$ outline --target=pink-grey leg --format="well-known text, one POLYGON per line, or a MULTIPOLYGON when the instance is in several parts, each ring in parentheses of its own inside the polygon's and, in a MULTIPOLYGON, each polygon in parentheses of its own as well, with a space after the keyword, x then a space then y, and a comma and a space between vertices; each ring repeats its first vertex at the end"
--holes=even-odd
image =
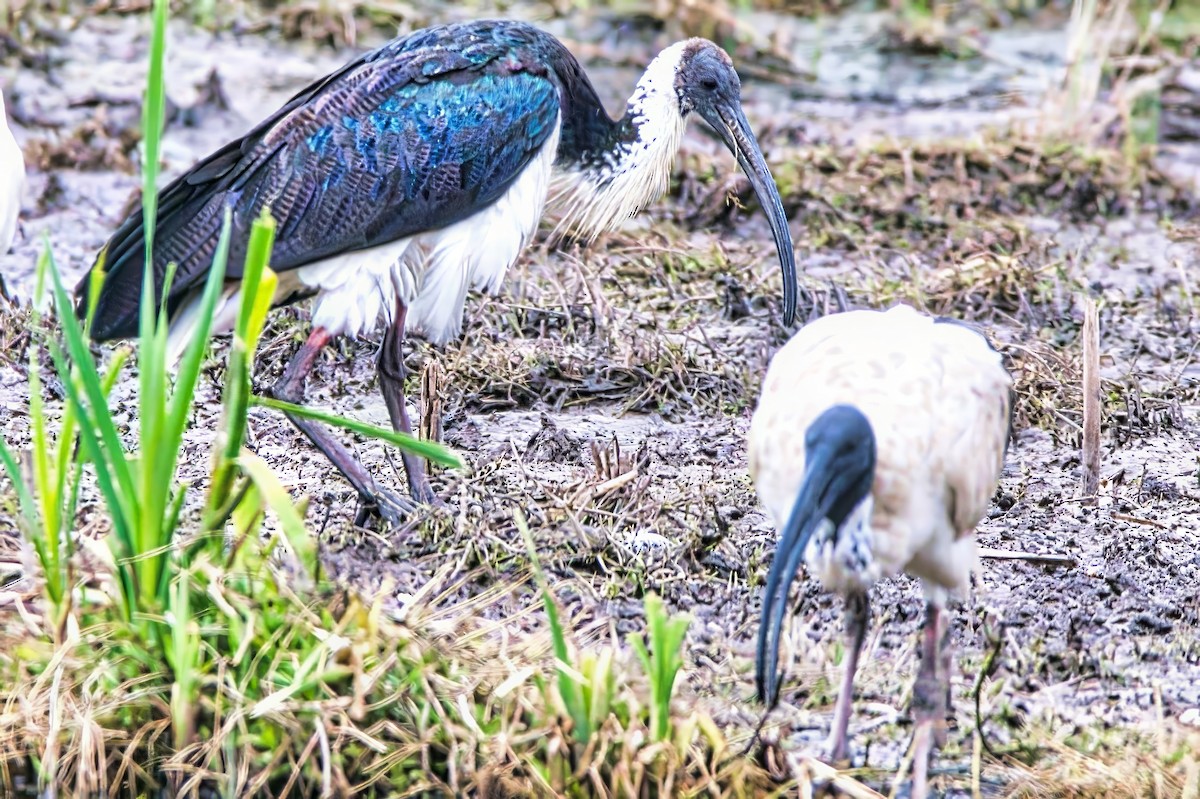
POLYGON ((830 738, 832 760, 836 763, 848 760, 848 726, 852 707, 854 678, 870 619, 870 608, 868 596, 864 593, 850 594, 846 599, 845 618, 845 628, 849 646, 846 657, 844 675, 837 702, 830 738))
POLYGON ((934 745, 940 748, 946 744, 945 718, 950 704, 950 668, 952 661, 951 652, 944 638, 948 638, 948 628, 945 624, 943 610, 935 603, 929 601, 924 629, 921 662, 913 691, 912 708, 915 725, 914 730, 912 799, 924 799, 928 792, 928 773, 934 745))
MULTIPOLYGON (((364 504, 356 520, 359 525, 365 522, 365 511, 373 508, 385 521, 398 525, 416 506, 399 495, 377 484, 356 456, 339 443, 331 434, 313 421, 288 413, 288 418, 330 461, 357 491, 364 504)), ((269 390, 275 398, 294 404, 303 404, 306 380, 321 350, 332 338, 324 328, 315 328, 289 363, 280 379, 269 390)))
MULTIPOLYGON (((397 300, 396 313, 385 334, 379 358, 379 375, 380 389, 389 411, 389 415, 395 430, 412 435, 412 427, 408 412, 404 389, 407 373, 403 356, 404 331, 407 307, 397 300)), ((411 496, 418 502, 429 504, 442 504, 429 484, 423 460, 418 456, 405 452, 402 456, 411 496)))

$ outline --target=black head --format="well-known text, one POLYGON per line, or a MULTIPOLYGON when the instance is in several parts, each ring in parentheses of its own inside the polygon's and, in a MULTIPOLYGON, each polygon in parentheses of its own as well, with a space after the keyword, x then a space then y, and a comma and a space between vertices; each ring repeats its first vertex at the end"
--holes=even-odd
POLYGON ((831 525, 835 536, 852 512, 870 493, 874 479, 876 452, 875 437, 869 421, 861 411, 849 405, 835 405, 826 410, 810 424, 805 437, 805 475, 788 521, 782 533, 769 573, 764 595, 756 659, 756 681, 760 700, 772 708, 778 699, 780 679, 777 663, 783 617, 790 585, 794 581, 809 540, 822 525, 831 525))
POLYGON ((814 459, 822 461, 830 479, 825 485, 822 495, 816 498, 818 506, 826 508, 826 517, 838 529, 853 509, 871 491, 876 457, 876 444, 873 431, 866 416, 855 407, 848 405, 835 405, 824 412, 808 427, 805 440, 807 471, 812 472, 814 459))
POLYGON ((794 250, 785 212, 775 183, 742 109, 740 80, 727 53, 712 42, 704 39, 692 39, 684 43, 675 76, 675 89, 681 113, 685 117, 694 110, 718 133, 746 173, 770 222, 783 274, 784 304, 784 323, 790 325, 794 321, 798 290, 794 250))
POLYGON ((703 39, 693 39, 685 43, 676 74, 675 86, 682 114, 696 111, 709 120, 713 110, 719 106, 727 107, 741 107, 741 84, 731 59, 725 51, 710 41, 703 39))

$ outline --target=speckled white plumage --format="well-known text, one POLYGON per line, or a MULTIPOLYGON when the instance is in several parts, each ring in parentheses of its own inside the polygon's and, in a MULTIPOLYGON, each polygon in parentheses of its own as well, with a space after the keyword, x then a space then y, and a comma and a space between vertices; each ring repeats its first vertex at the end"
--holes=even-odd
POLYGON ((804 476, 806 431, 813 420, 833 404, 849 403, 866 415, 876 436, 877 460, 866 531, 872 556, 866 574, 852 574, 830 548, 814 545, 806 553, 809 570, 829 589, 843 592, 866 589, 875 580, 905 571, 921 579, 928 598, 940 605, 948 592, 965 588, 976 558, 973 528, 986 511, 1002 468, 1007 437, 1011 380, 998 355, 979 334, 961 325, 938 322, 904 305, 885 311, 853 311, 822 318, 802 328, 772 359, 749 431, 749 463, 758 495, 780 528, 787 522, 804 476))
POLYGON ((0 92, 0 255, 5 254, 10 248, 15 237, 25 182, 25 165, 22 152, 9 126, 2 92, 0 92))

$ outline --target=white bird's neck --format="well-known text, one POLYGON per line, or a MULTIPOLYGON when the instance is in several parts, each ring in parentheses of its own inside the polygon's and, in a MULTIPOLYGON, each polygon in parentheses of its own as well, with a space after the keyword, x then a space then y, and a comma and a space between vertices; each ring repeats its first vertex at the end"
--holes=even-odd
POLYGON ((852 510, 840 527, 835 529, 832 522, 826 519, 816 533, 806 557, 806 561, 811 571, 827 586, 843 590, 865 592, 880 577, 878 563, 873 559, 874 539, 871 524, 874 507, 873 496, 868 493, 852 510))
POLYGON ((675 86, 676 73, 688 42, 683 41, 664 49, 649 65, 628 101, 625 114, 617 127, 619 135, 610 148, 593 153, 557 172, 551 191, 550 203, 563 214, 555 233, 570 233, 592 241, 603 232, 612 230, 662 195, 668 187, 671 169, 686 127, 675 86))

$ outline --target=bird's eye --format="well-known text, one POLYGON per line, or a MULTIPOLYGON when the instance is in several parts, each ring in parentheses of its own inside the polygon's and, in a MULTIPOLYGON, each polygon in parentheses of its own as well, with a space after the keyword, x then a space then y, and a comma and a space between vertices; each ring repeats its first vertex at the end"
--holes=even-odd
POLYGON ((701 86, 706 90, 713 91, 717 89, 718 85, 717 81, 713 78, 706 78, 701 81, 701 86))

